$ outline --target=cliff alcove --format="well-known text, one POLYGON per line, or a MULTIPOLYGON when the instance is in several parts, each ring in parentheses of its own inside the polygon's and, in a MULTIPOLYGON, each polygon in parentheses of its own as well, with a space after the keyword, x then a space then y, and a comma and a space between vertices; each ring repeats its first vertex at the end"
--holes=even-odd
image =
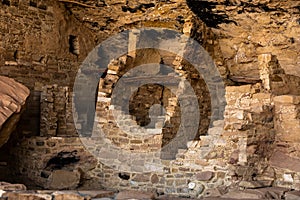
MULTIPOLYGON (((137 1, 113 0, 0 0, 0 75, 12 78, 30 89, 24 110, 16 128, 11 131, 10 139, 0 149, 0 181, 23 184, 36 192, 26 192, 24 186, 0 184, 0 199, 22 199, 31 196, 42 199, 84 199, 105 197, 120 199, 132 198, 157 199, 181 197, 190 198, 202 198, 295 199, 300 198, 300 161, 299 146, 300 124, 300 3, 296 0, 267 0, 259 1, 229 0, 170 0, 166 1, 150 0, 137 1), (199 53, 189 48, 182 35, 200 44, 214 69, 218 72, 218 76, 210 76, 210 69, 199 72, 189 59, 199 53), (128 38, 112 48, 116 52, 124 46, 128 47, 126 53, 109 61, 108 49, 94 53, 93 49, 115 36, 128 33, 128 38), (153 44, 142 37, 149 30, 154 36, 161 34, 173 39, 180 36, 183 47, 181 56, 163 48, 171 46, 169 40, 161 40, 153 44), (103 130, 105 139, 99 141, 92 138, 99 137, 93 132, 95 127, 103 130), (143 43, 161 48, 134 49, 143 43), (182 140, 175 139, 193 131, 197 134, 182 140), (190 84, 193 95, 187 94, 180 99, 178 95, 187 91, 190 84), (73 190, 73 193, 60 193, 47 190, 73 190), (76 98, 86 103, 76 108, 76 98), (147 137, 138 138, 134 133, 145 133, 147 137), (97 195, 83 192, 87 190, 98 191, 97 195), (173 30, 163 33, 157 29, 173 30), (109 148, 110 141, 116 148, 109 148), (173 31, 179 34, 171 37, 173 31), (8 190, 22 190, 16 193, 8 190), (81 84, 74 85, 78 79, 81 84), (120 95, 125 98, 113 98, 120 95)), ((7 121, 8 127, 15 127, 13 122, 7 121)))

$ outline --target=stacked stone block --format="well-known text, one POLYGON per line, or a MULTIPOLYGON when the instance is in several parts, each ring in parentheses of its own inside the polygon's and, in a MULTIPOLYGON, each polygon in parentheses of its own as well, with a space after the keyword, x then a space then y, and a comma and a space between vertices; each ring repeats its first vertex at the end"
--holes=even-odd
POLYGON ((73 117, 72 112, 72 98, 69 92, 68 87, 62 87, 55 85, 49 85, 44 87, 42 92, 40 101, 41 108, 40 113, 41 111, 40 132, 41 136, 53 136, 51 137, 60 136, 68 136, 75 135, 75 137, 77 133, 75 130, 74 124, 72 118, 73 117))
POLYGON ((300 189, 300 170, 299 166, 300 162, 299 147, 300 121, 300 100, 299 96, 289 95, 282 95, 274 97, 275 111, 275 121, 276 139, 274 151, 270 160, 271 166, 275 168, 276 178, 276 185, 286 187, 291 187, 294 189, 300 189))

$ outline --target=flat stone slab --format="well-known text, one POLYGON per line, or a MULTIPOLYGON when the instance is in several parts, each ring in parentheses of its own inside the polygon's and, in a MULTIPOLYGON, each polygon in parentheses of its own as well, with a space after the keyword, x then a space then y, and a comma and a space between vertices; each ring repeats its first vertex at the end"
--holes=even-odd
POLYGON ((288 191, 285 195, 285 200, 299 200, 300 198, 300 191, 290 191, 289 193, 288 191))
POLYGON ((114 197, 114 192, 112 191, 91 191, 85 190, 83 191, 78 191, 78 193, 84 195, 88 196, 92 198, 101 198, 114 197))
POLYGON ((122 191, 118 193, 115 198, 117 200, 127 200, 131 199, 146 200, 152 200, 156 199, 156 194, 151 192, 135 191, 122 191))
POLYGON ((273 153, 270 159, 270 164, 275 167, 286 169, 288 169, 292 171, 300 172, 300 159, 290 157, 290 156, 282 152, 278 151, 277 151, 273 153))
POLYGON ((13 184, 5 182, 0 182, 0 190, 11 191, 19 191, 26 190, 26 186, 22 184, 13 184))

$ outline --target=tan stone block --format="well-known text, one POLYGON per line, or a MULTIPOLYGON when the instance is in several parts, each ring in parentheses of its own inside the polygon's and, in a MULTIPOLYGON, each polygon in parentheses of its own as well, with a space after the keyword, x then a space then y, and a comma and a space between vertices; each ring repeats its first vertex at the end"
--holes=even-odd
MULTIPOLYGON (((281 132, 281 134, 277 134, 277 138, 281 141, 294 142, 298 142, 296 143, 300 142, 300 129, 292 131, 288 131, 282 134, 281 132)), ((283 131, 285 131, 284 128, 283 131)))
POLYGON ((85 198, 78 193, 77 192, 67 191, 61 191, 57 192, 54 192, 52 195, 54 196, 54 200, 84 200, 85 198))
POLYGON ((277 96, 273 98, 274 102, 276 103, 291 104, 300 104, 300 96, 290 95, 280 95, 282 96, 277 96))
POLYGON ((117 65, 109 64, 108 67, 108 69, 116 72, 119 71, 120 67, 121 66, 117 65))
POLYGON ((26 193, 21 193, 11 192, 7 192, 2 195, 2 197, 7 198, 7 200, 52 200, 52 196, 47 194, 42 194, 26 193))
POLYGON ((5 182, 0 182, 0 190, 16 191, 21 190, 26 190, 26 186, 22 184, 12 184, 5 182))
POLYGON ((298 119, 290 119, 286 120, 285 118, 282 118, 283 122, 282 120, 281 126, 284 128, 299 129, 300 129, 300 120, 298 119))
POLYGON ((270 99, 272 95, 269 93, 255 93, 257 94, 253 94, 252 98, 254 99, 258 99, 259 101, 264 100, 270 99))
POLYGON ((244 93, 251 92, 252 85, 243 85, 241 86, 228 86, 224 89, 226 89, 226 93, 232 93, 230 92, 237 93, 244 93))
POLYGON ((222 196, 222 198, 224 198, 231 199, 229 198, 236 199, 263 199, 263 194, 262 194, 258 191, 231 191, 222 196))
POLYGON ((187 185, 187 181, 183 179, 183 180, 178 179, 180 180, 175 180, 175 186, 186 186, 187 185))

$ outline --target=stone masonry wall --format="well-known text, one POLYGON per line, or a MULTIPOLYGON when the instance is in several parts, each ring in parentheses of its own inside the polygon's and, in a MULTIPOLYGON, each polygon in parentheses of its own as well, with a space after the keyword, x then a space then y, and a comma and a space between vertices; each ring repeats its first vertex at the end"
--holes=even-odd
POLYGON ((31 91, 31 95, 29 98, 28 108, 23 117, 21 124, 21 134, 38 135, 40 131, 39 127, 40 109, 39 104, 42 87, 49 84, 57 84, 61 86, 72 86, 80 62, 92 48, 94 44, 93 37, 88 30, 76 21, 72 16, 68 15, 63 5, 59 4, 55 1, 37 1, 22 0, 18 1, 4 1, 0 3, 1 29, 0 42, 1 40, 0 55, 0 74, 14 78, 28 87, 31 91), (80 41, 80 55, 74 55, 70 50, 69 39, 70 35, 78 36, 80 41))
MULTIPOLYGON (((15 173, 20 174, 26 179, 30 178, 37 185, 49 189, 53 188, 70 189, 78 187, 104 187, 108 189, 117 189, 121 190, 130 188, 147 191, 155 191, 161 194, 174 194, 189 197, 211 196, 224 194, 236 186, 243 188, 256 188, 274 186, 291 187, 298 190, 298 163, 297 144, 299 109, 299 101, 298 96, 292 95, 276 96, 262 83, 226 87, 226 100, 227 104, 223 121, 214 121, 213 126, 209 128, 206 135, 201 135, 200 140, 190 141, 187 145, 188 149, 178 149, 175 160, 165 160, 158 156, 158 161, 154 166, 153 159, 148 162, 148 158, 136 157, 128 157, 105 148, 100 155, 101 163, 83 148, 82 142, 86 145, 88 140, 90 144, 85 148, 94 148, 101 143, 96 144, 88 138, 83 138, 39 137, 24 139, 13 152, 14 158, 15 173), (109 163, 125 162, 119 169, 112 168, 103 163, 103 158, 109 163), (154 172, 140 170, 140 172, 132 173, 132 169, 136 170, 141 166, 145 167, 149 166, 154 172), (68 182, 61 185, 60 175, 68 182), (126 168, 125 160, 131 160, 128 166, 133 169, 126 168), (281 162, 279 157, 284 157, 287 162, 281 162)), ((45 88, 44 93, 52 95, 60 90, 64 97, 67 88, 52 86, 45 88)), ((50 100, 46 105, 51 108, 52 104, 50 100)), ((264 55, 264 59, 272 56, 264 55)), ((92 154, 94 149, 88 149, 92 154)), ((129 144, 126 141, 123 145, 129 144)), ((280 76, 284 76, 283 71, 280 76)))
MULTIPOLYGON (((225 8, 226 17, 215 26, 190 5, 191 1, 171 1, 167 3, 148 0, 142 2, 130 1, 107 1, 103 2, 85 1, 82 7, 73 2, 14 0, 0 1, 0 74, 14 78, 32 90, 29 101, 18 130, 2 151, 6 151, 6 158, 8 174, 15 181, 21 181, 33 188, 56 189, 98 189, 103 187, 115 190, 131 189, 157 192, 159 194, 174 194, 187 197, 219 196, 239 188, 243 189, 279 186, 300 189, 299 148, 297 136, 299 135, 299 94, 300 78, 290 71, 299 63, 297 48, 299 23, 296 5, 283 6, 282 15, 273 9, 273 2, 262 5, 250 5, 237 1, 212 3, 217 9, 210 10, 212 6, 199 11, 211 11, 208 16, 217 17, 213 13, 225 8), (87 55, 95 46, 114 33, 130 28, 138 28, 146 26, 171 28, 195 39, 208 51, 226 85, 224 99, 219 99, 208 93, 206 86, 209 85, 214 93, 222 92, 222 85, 216 83, 217 77, 205 82, 183 58, 164 52, 145 50, 138 52, 131 52, 101 68, 105 75, 99 82, 98 95, 88 101, 96 105, 96 116, 89 116, 90 107, 85 107, 82 115, 72 114, 73 85, 78 68, 87 55), (169 156, 155 151, 171 142, 177 130, 180 116, 178 100, 171 92, 159 86, 148 85, 141 88, 131 100, 131 107, 128 114, 120 108, 121 102, 111 103, 111 95, 114 85, 125 72, 135 65, 141 65, 147 63, 156 63, 155 70, 143 69, 156 75, 160 74, 158 64, 172 65, 177 73, 191 82, 201 106, 201 126, 196 138, 191 138, 185 143, 177 141, 169 156), (134 132, 148 131, 143 127, 138 126, 140 114, 144 117, 157 99, 161 100, 170 123, 159 132, 163 126, 161 121, 153 126, 151 139, 136 140, 119 131, 118 124, 113 117, 113 112, 123 120, 125 127, 134 132), (80 139, 75 128, 83 130, 91 124, 106 131, 106 139, 98 140, 82 134, 80 139), (129 152, 119 151, 106 145, 108 139, 129 152), (209 107, 211 103, 225 108, 224 114, 209 107), (140 103, 145 103, 144 109, 135 109, 140 103), (278 27, 284 32, 284 37, 277 31, 278 27), (263 24, 263 31, 256 31, 263 24), (73 124, 73 117, 80 123, 73 124), (139 152, 148 152, 146 157, 139 152), (264 13, 257 14, 262 8, 264 13), (239 2, 243 9, 239 10, 239 2), (294 31, 288 32, 288 27, 294 31)), ((81 76, 83 84, 89 84, 85 78, 92 71, 83 71, 81 76)), ((186 49, 185 56, 193 56, 193 52, 186 49)), ((171 84, 171 87, 182 89, 179 84, 171 84)), ((206 78, 209 73, 209 69, 206 74, 200 74, 206 78)), ((127 82, 138 80, 128 78, 127 82)), ((189 122, 191 117, 183 119, 189 122)))

